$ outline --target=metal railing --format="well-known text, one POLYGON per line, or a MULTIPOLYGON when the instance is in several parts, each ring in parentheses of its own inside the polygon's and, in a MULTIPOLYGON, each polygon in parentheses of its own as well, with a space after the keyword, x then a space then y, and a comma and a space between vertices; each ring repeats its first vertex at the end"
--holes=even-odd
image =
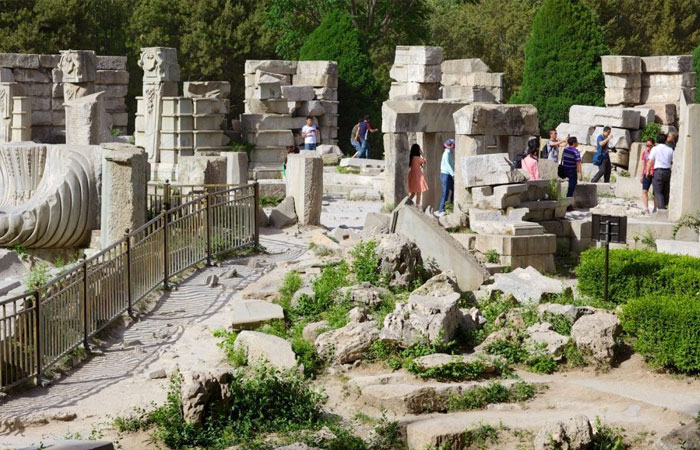
POLYGON ((149 182, 147 186, 147 196, 146 200, 148 213, 152 217, 164 209, 168 209, 179 206, 203 195, 210 193, 214 193, 226 190, 236 186, 231 184, 206 184, 202 185, 171 183, 167 179, 165 183, 154 181, 149 182))
POLYGON ((125 312, 132 316, 132 308, 160 285, 167 289, 170 278, 200 263, 211 264, 212 258, 233 250, 258 244, 257 206, 260 200, 257 182, 246 185, 205 190, 203 194, 182 200, 179 205, 163 211, 138 229, 126 232, 124 237, 107 248, 35 290, 0 302, 0 392, 32 379, 40 381, 43 373, 76 348, 83 346, 88 349, 89 339, 113 322, 125 312))

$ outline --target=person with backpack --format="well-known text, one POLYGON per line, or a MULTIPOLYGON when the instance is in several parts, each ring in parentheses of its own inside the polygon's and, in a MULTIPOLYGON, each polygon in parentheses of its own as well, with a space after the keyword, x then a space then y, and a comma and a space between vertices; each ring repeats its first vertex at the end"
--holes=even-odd
POLYGON ((596 141, 597 145, 596 152, 593 159, 593 164, 600 167, 597 173, 592 179, 591 182, 596 183, 604 176, 604 183, 609 183, 611 174, 611 163, 609 153, 610 152, 609 143, 612 137, 610 126, 604 126, 602 134, 598 136, 596 141))
POLYGON ((350 141, 351 145, 356 149, 356 153, 351 157, 356 159, 360 153, 362 149, 359 139, 359 127, 363 120, 360 118, 357 123, 353 128, 351 132, 350 141))
POLYGON ((578 148, 578 142, 576 136, 568 138, 568 146, 563 150, 561 164, 563 177, 568 179, 569 183, 567 193, 567 197, 573 197, 577 182, 582 179, 581 158, 578 148))
POLYGON ((559 147, 567 145, 567 141, 570 136, 568 134, 564 140, 558 140, 557 131, 554 129, 549 129, 549 138, 546 144, 543 148, 541 157, 554 162, 558 164, 559 158, 559 147))
POLYGON ((367 115, 365 115, 362 122, 359 123, 357 135, 357 139, 360 143, 361 148, 358 157, 361 158, 369 158, 370 149, 369 138, 369 134, 379 130, 372 128, 370 121, 370 117, 367 115))
POLYGON ((540 175, 539 171, 537 154, 538 152, 538 138, 533 138, 528 141, 527 156, 524 157, 521 164, 523 168, 527 173, 532 181, 540 179, 540 175))

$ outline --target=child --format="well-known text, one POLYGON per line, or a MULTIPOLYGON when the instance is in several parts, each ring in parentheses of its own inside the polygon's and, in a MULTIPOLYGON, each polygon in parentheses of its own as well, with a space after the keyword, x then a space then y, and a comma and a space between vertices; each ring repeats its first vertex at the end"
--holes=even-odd
POLYGON ((421 168, 428 163, 422 156, 421 150, 419 144, 413 144, 410 150, 410 160, 409 164, 410 170, 408 176, 408 183, 409 197, 412 201, 415 195, 415 204, 420 205, 422 193, 428 190, 428 186, 421 168))
POLYGON ((528 141, 527 155, 522 161, 522 168, 527 172, 529 176, 532 181, 541 179, 540 178, 537 155, 538 151, 538 140, 534 138, 528 141))
POLYGON ((449 201, 453 203, 454 201, 454 158, 455 142, 453 139, 449 139, 443 145, 444 149, 441 161, 440 172, 441 170, 440 176, 442 187, 442 194, 439 207, 440 209, 434 214, 439 217, 445 215, 445 204, 449 201))

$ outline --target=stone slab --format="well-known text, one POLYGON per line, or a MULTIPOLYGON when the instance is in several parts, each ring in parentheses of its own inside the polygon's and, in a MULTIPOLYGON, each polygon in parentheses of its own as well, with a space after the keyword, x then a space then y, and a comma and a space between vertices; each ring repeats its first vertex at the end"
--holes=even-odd
POLYGON ((510 135, 539 135, 539 129, 537 109, 531 105, 472 104, 465 106, 453 114, 456 134, 473 135, 493 135, 497 136, 510 135))
POLYGON ((245 330, 239 333, 234 343, 234 348, 241 349, 245 352, 247 359, 249 365, 260 364, 270 365, 279 370, 285 371, 292 369, 296 366, 296 358, 291 346, 287 341, 277 336, 265 333, 245 330))
POLYGON ((602 71, 606 74, 637 74, 642 72, 642 62, 640 56, 609 55, 601 55, 602 71))
POLYGON ((602 107, 578 105, 574 105, 570 107, 569 116, 569 123, 576 124, 594 126, 607 126, 630 129, 638 129, 640 121, 640 111, 631 108, 609 107, 602 107))
POLYGON ((411 64, 417 64, 430 65, 441 64, 443 60, 443 52, 441 47, 431 46, 396 46, 394 64, 398 65, 411 64))
POLYGON ((644 72, 651 73, 677 73, 690 72, 693 70, 692 63, 692 55, 672 55, 670 56, 657 56, 641 57, 641 67, 644 72))
POLYGON ((404 235, 416 243, 420 249, 423 260, 433 259, 441 271, 454 271, 460 290, 464 291, 477 289, 488 276, 488 271, 471 255, 448 233, 444 230, 434 218, 429 217, 413 206, 404 206, 397 209, 394 213, 394 232, 404 235))
POLYGON ((284 313, 282 307, 276 304, 261 300, 241 300, 233 302, 232 307, 232 326, 234 329, 247 328, 252 328, 265 322, 272 320, 284 320, 284 313))
POLYGON ((441 66, 443 75, 446 74, 458 74, 472 72, 490 72, 490 67, 478 58, 473 58, 471 59, 464 59, 446 60, 442 62, 441 66))
POLYGON ((567 136, 576 137, 580 145, 590 145, 592 141, 592 137, 595 130, 595 126, 588 125, 565 123, 561 123, 556 129, 558 136, 563 139, 567 136))
POLYGON ((494 283, 488 286, 488 291, 499 291, 506 295, 511 295, 519 302, 525 304, 539 303, 542 297, 547 294, 555 295, 563 293, 564 289, 561 281, 551 278, 545 276, 532 267, 526 268, 519 268, 507 274, 497 274, 493 276, 494 283))
POLYGON ((700 258, 700 242, 694 242, 670 240, 660 239, 656 239, 656 248, 657 252, 678 255, 685 255, 700 258))
POLYGON ((462 156, 457 155, 457 164, 455 180, 455 189, 503 184, 522 183, 526 181, 526 177, 519 171, 513 167, 508 154, 501 153, 497 154, 462 156))

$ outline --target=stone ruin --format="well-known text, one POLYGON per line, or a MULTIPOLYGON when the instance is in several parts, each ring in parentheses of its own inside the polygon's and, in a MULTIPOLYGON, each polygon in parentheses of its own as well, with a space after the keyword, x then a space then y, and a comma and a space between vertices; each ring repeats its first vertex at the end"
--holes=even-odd
POLYGON ((393 85, 389 100, 383 103, 382 112, 386 166, 384 195, 385 203, 397 205, 408 193, 406 181, 408 176, 410 147, 414 142, 420 145, 429 163, 425 169, 426 180, 430 189, 422 196, 422 206, 437 207, 441 191, 439 172, 444 139, 456 139, 455 168, 455 201, 459 203, 465 188, 459 162, 464 156, 506 152, 511 157, 524 149, 529 138, 538 134, 537 111, 532 105, 503 105, 495 103, 502 98, 502 74, 492 73, 480 59, 442 61, 441 47, 398 46, 396 52, 395 63, 391 72, 396 81, 393 85))
POLYGON ((304 146, 300 130, 305 124, 306 116, 312 116, 320 132, 320 144, 337 145, 338 140, 338 64, 332 61, 311 61, 247 60, 245 66, 245 112, 240 117, 243 140, 256 146, 251 155, 250 167, 252 176, 256 179, 279 178, 282 165, 286 155, 286 147, 292 145, 304 146))
POLYGON ((128 120, 125 101, 129 76, 126 70, 126 57, 116 56, 99 56, 91 51, 65 50, 59 55, 15 54, 0 54, 0 143, 28 141, 59 143, 66 140, 65 128, 73 129, 64 109, 69 101, 100 92, 99 99, 108 117, 101 119, 102 126, 125 134, 128 120))
POLYGON ((601 134, 604 126, 612 127, 613 141, 611 145, 619 151, 611 154, 611 163, 626 168, 635 165, 641 154, 645 143, 640 143, 642 131, 648 123, 660 123, 663 133, 678 132, 681 99, 692 103, 695 93, 695 74, 692 70, 692 55, 654 56, 648 57, 607 55, 602 57, 602 69, 605 79, 605 107, 574 105, 569 112, 569 122, 560 124, 556 129, 560 138, 570 135, 578 138, 584 162, 591 162, 595 148, 597 136, 601 134))
POLYGON ((227 99, 230 93, 230 84, 223 81, 183 82, 183 95, 179 95, 180 72, 175 48, 152 47, 143 49, 138 63, 144 72, 143 83, 143 95, 138 97, 135 127, 135 145, 145 148, 151 164, 152 178, 159 180, 178 180, 178 165, 184 158, 194 156, 219 156, 222 151, 230 150, 223 128, 229 105, 227 99))

